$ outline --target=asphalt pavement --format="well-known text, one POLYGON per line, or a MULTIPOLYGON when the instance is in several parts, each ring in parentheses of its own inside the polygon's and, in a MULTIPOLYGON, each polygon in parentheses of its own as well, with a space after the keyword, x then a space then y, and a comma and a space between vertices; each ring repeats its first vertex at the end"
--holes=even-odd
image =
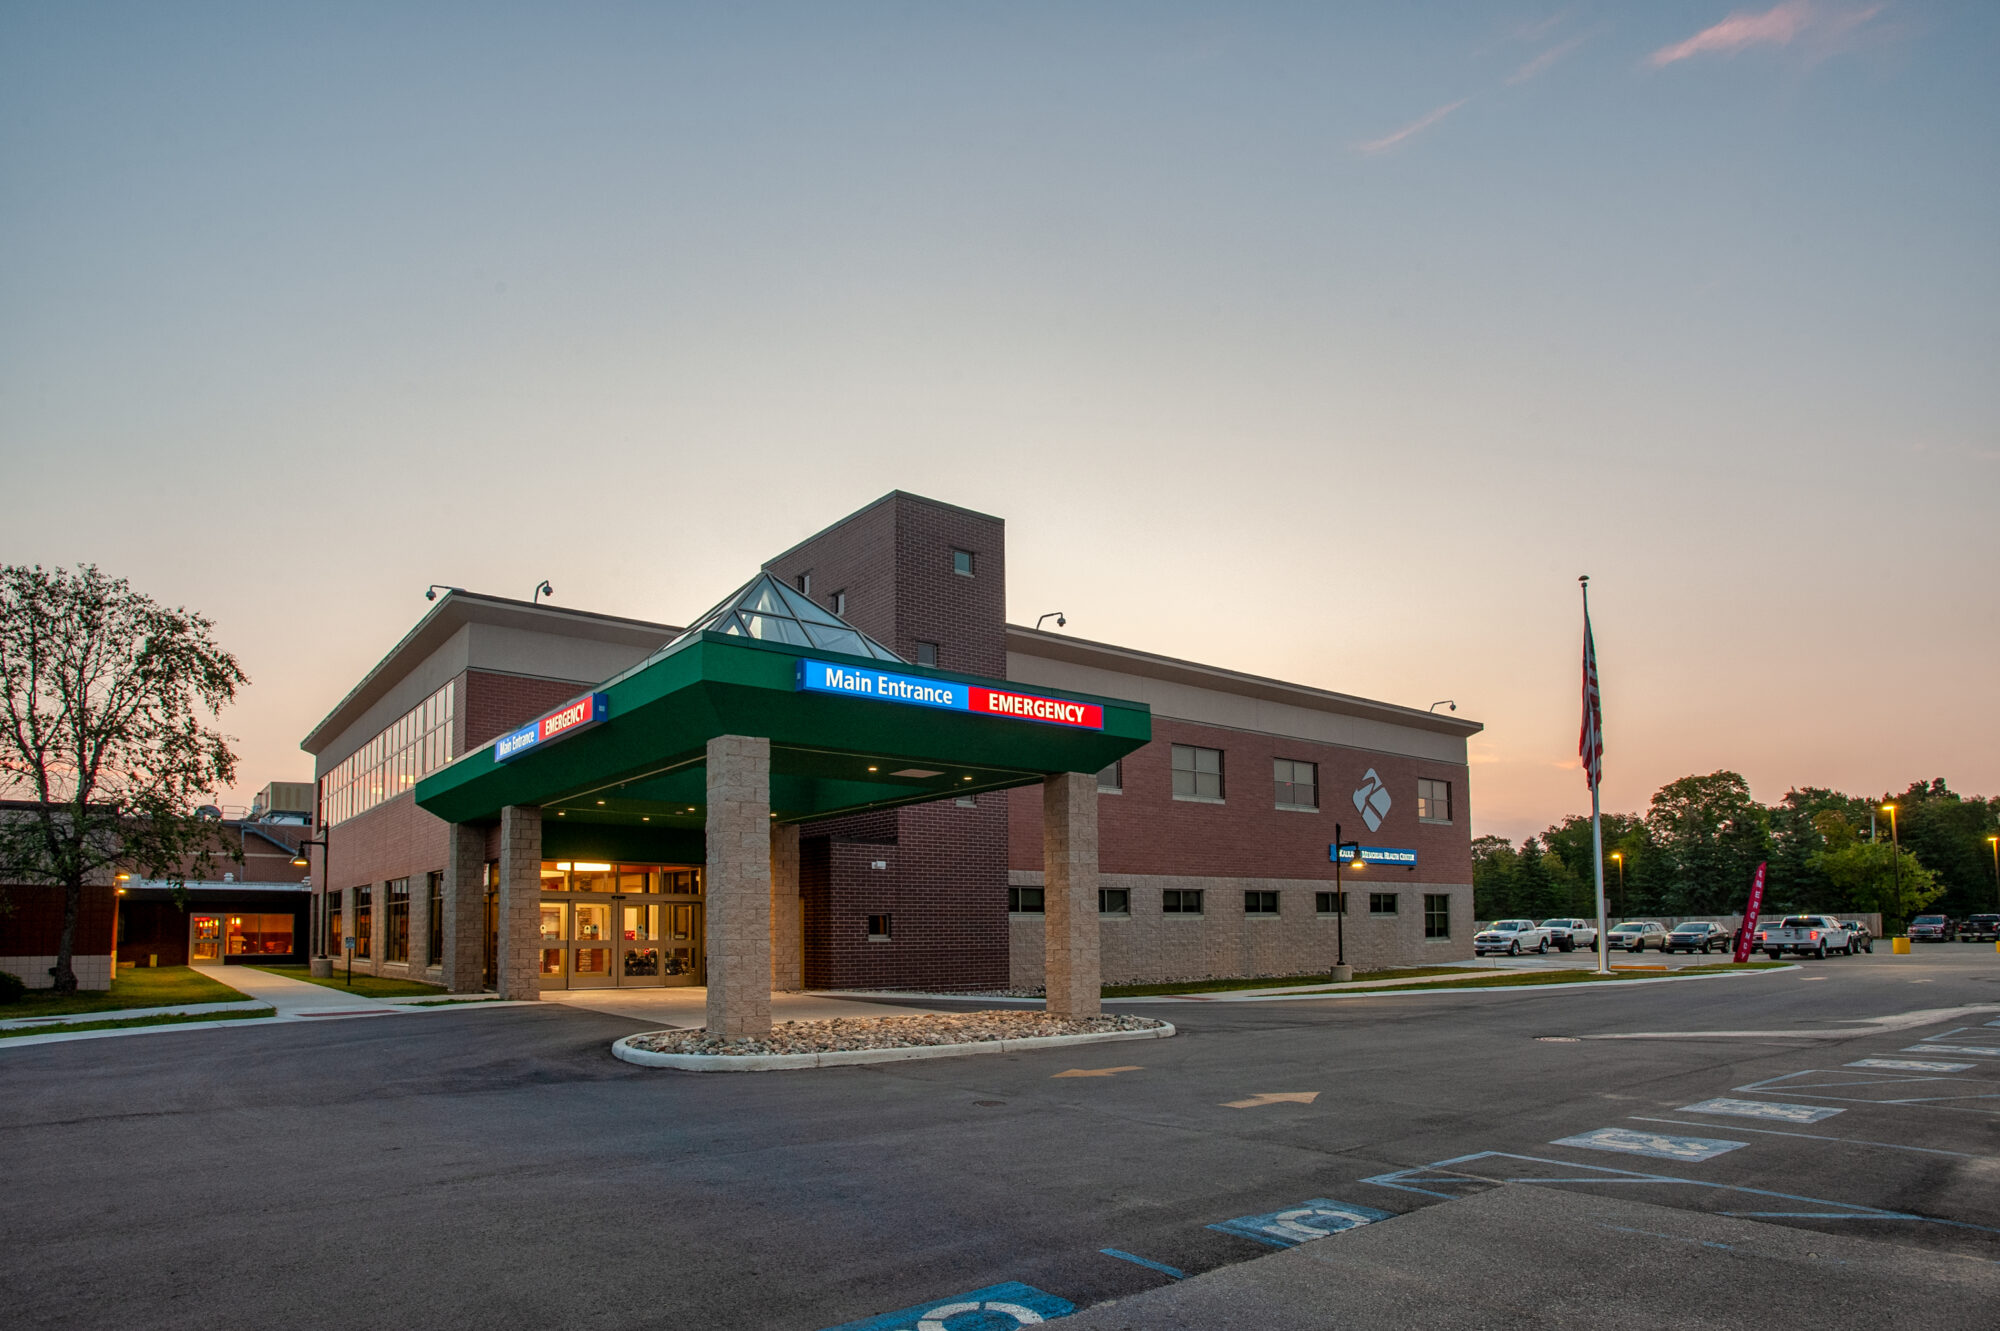
POLYGON ((428 1327, 917 1327, 928 1310, 943 1331, 985 1331, 1079 1310, 1078 1327, 1513 1325, 1538 1305, 1559 1325, 1586 1325, 1609 1291, 1654 1304, 1653 1326, 1741 1325, 1749 1309, 1776 1326, 1873 1324, 1897 1308, 1991 1308, 2000 1283, 2000 985, 2000 954, 1951 945, 1808 963, 1797 970, 1628 986, 1135 1008, 1176 1022, 1177 1038, 1128 1046, 724 1077, 640 1069, 611 1059, 608 1044, 640 1023, 558 1004, 476 1006, 415 1019, 363 1019, 0 1050, 1 1304, 12 1327, 350 1326, 419 1319, 428 1327), (1770 1280, 1817 1264, 1842 1294, 1771 1296, 1770 1280), (1696 1281, 1708 1298, 1656 1297, 1662 1278, 1696 1281), (1932 1304, 1893 1303, 1903 1285, 1922 1286, 1932 1304), (1504 1300, 1489 1287, 1497 1268, 1513 1275, 1504 1300))

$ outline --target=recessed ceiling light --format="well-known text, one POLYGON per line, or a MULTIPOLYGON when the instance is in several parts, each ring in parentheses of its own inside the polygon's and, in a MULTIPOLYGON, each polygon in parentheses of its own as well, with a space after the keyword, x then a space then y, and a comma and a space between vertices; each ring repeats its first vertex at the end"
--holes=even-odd
POLYGON ((650 816, 642 816, 642 821, 649 822, 650 820, 650 816))
POLYGON ((606 802, 601 799, 596 801, 596 805, 603 806, 606 802))
POLYGON ((873 765, 869 765, 867 769, 868 771, 873 772, 877 771, 878 767, 873 765))
POLYGON ((559 810, 557 816, 559 817, 566 816, 566 811, 559 810))
POLYGON ((971 775, 967 775, 962 778, 966 781, 970 781, 974 779, 971 775))

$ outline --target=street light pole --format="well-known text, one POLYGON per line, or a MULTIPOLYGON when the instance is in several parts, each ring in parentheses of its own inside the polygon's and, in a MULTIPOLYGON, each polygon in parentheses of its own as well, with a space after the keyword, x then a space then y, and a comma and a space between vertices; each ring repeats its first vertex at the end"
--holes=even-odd
POLYGON ((2000 899, 2000 836, 1989 836, 1988 840, 1993 849, 1997 899, 2000 899))
POLYGON ((1894 874, 1894 897, 1898 922, 1908 924, 1903 918, 1903 900, 1900 887, 1900 847, 1897 829, 1896 806, 1892 801, 1882 805, 1883 811, 1887 812, 1891 821, 1892 837, 1892 859, 1894 874))
POLYGON ((1622 916, 1623 894, 1623 859, 1622 852, 1614 851, 1609 855, 1616 865, 1619 909, 1622 916))
POLYGON ((1337 958, 1333 973, 1334 982, 1343 983, 1352 979, 1352 973, 1344 959, 1344 923, 1347 907, 1341 873, 1348 854, 1352 853, 1354 867, 1361 867, 1359 842, 1342 840, 1341 824, 1335 823, 1335 840, 1331 853, 1335 870, 1336 889, 1335 898, 1337 929, 1337 958))

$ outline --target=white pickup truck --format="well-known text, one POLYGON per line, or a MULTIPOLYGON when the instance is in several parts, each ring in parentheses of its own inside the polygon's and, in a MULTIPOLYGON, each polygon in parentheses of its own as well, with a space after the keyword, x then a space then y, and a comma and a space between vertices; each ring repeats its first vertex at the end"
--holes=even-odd
POLYGON ((1756 933, 1755 946, 1773 960, 1788 952, 1824 959, 1831 951, 1852 955, 1855 948, 1853 935, 1842 923, 1833 917, 1821 915, 1791 915, 1783 918, 1776 927, 1760 928, 1756 933))

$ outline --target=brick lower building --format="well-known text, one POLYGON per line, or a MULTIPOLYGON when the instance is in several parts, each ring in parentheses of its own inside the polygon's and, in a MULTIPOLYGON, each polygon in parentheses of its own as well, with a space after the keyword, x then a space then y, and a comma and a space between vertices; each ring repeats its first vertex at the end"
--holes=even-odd
MULTIPOLYGON (((1134 749, 1096 775, 1094 835, 1104 979, 1303 972, 1330 965, 1341 942, 1354 965, 1410 964, 1468 954, 1472 922, 1466 743, 1477 723, 1007 624, 1003 521, 897 491, 768 561, 763 580, 698 620, 694 638, 753 637, 867 663, 890 661, 911 680, 979 681, 1151 716, 1134 749), (1329 851, 1337 825, 1372 861, 1343 875, 1351 907, 1341 914, 1329 851)), ((533 810, 538 889, 502 892, 503 818, 468 812, 452 823, 418 806, 453 807, 443 791, 476 767, 504 779, 497 743, 539 718, 544 727, 644 674, 668 677, 682 628, 452 590, 303 741, 316 760, 326 858, 317 875, 316 946, 333 957, 352 939, 356 968, 470 987, 500 985, 514 949, 532 961, 540 986, 700 984, 711 978, 711 814, 694 766, 627 764, 598 788, 584 772, 533 810)), ((796 832, 771 844, 785 890, 771 898, 774 982, 818 988, 978 989, 1042 983, 1049 888, 1041 786, 1002 764, 967 769, 961 793, 909 802, 956 778, 946 762, 858 777, 849 796, 805 799, 781 814, 787 791, 847 789, 829 757, 817 772, 794 743, 769 775, 771 820, 796 832), (894 777, 905 789, 872 802, 865 783, 894 777), (815 819, 810 808, 852 810, 815 819)), ((602 729, 638 736, 642 723, 618 713, 602 729)), ((827 749, 863 753, 850 736, 827 749)))

